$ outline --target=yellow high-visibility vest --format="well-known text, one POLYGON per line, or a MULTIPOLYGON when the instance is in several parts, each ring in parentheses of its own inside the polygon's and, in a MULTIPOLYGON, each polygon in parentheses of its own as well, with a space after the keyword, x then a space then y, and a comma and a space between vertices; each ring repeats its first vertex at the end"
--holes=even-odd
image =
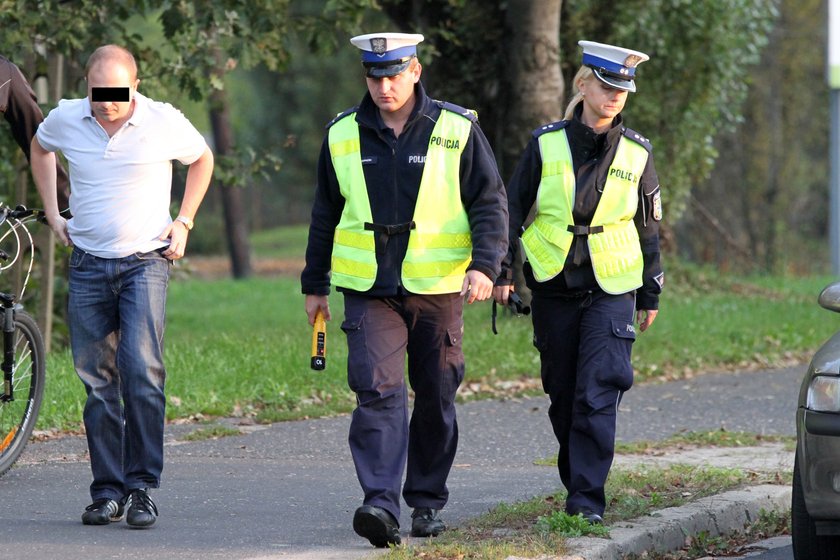
MULTIPOLYGON (((647 148, 622 135, 607 176, 603 192, 590 225, 587 241, 596 280, 603 291, 610 294, 627 293, 642 286, 643 260, 638 234, 633 219, 637 211, 639 183, 649 156, 647 148)), ((574 237, 570 227, 574 225, 575 178, 570 148, 565 130, 561 129, 540 135, 539 142, 543 166, 537 195, 535 220, 522 235, 522 245, 537 281, 544 282, 555 277, 562 271, 574 237)))
MULTIPOLYGON (((460 291, 467 266, 471 260, 472 246, 468 217, 460 198, 460 159, 471 129, 471 120, 443 108, 431 135, 413 216, 414 228, 410 232, 407 252, 402 264, 401 276, 404 287, 410 292, 420 294, 440 294, 460 291)), ((377 272, 374 237, 377 233, 365 229, 365 223, 373 222, 368 193, 362 166, 358 125, 350 112, 329 129, 328 140, 331 157, 345 205, 335 233, 332 256, 332 281, 334 285, 358 291, 368 291, 373 285, 377 272)))

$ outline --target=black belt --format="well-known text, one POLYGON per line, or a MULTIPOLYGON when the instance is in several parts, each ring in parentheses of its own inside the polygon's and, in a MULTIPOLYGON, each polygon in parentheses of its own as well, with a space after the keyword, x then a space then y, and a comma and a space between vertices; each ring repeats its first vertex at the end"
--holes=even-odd
POLYGON ((567 225, 567 231, 575 235, 575 242, 572 248, 573 257, 572 258, 573 262, 576 266, 580 266, 584 261, 586 254, 586 244, 584 237, 590 234, 596 234, 604 231, 604 226, 567 225))
POLYGON ((603 226, 597 226, 571 225, 567 225, 567 231, 579 236, 580 235, 585 235, 601 233, 605 230, 603 226))
POLYGON ((404 223, 391 225, 370 223, 364 223, 364 230, 373 231, 377 233, 375 237, 375 247, 377 255, 384 255, 390 236, 408 232, 412 229, 415 229, 416 225, 414 221, 404 223))

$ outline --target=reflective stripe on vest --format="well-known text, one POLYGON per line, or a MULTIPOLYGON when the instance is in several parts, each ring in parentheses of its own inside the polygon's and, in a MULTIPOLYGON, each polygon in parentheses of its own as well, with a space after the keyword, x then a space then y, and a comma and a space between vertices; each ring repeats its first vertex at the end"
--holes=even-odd
POLYGON ((365 291, 371 288, 375 280, 377 269, 374 242, 374 232, 364 230, 364 223, 372 221, 370 206, 367 197, 365 182, 360 153, 359 130, 352 113, 329 128, 328 139, 331 158, 345 203, 339 223, 335 230, 331 266, 331 282, 335 285, 359 291, 365 291), (355 192, 360 184, 363 193, 355 192))
MULTIPOLYGON (((642 286, 643 259, 637 231, 633 219, 637 210, 639 181, 647 163, 648 153, 644 147, 622 135, 607 177, 603 192, 590 227, 603 226, 603 232, 589 234, 587 239, 595 277, 601 289, 610 294, 626 293, 642 286)), ((566 227, 574 223, 572 210, 575 196, 575 180, 571 155, 565 129, 540 135, 539 142, 543 163, 541 180, 537 195, 535 220, 522 235, 522 245, 537 281, 543 282, 552 279, 562 271, 574 236, 566 227)))
MULTIPOLYGON (((408 249, 401 270, 403 284, 409 292, 421 294, 440 294, 460 291, 466 268, 470 262, 472 247, 468 217, 460 199, 460 158, 469 136, 471 125, 469 120, 453 112, 442 110, 430 138, 413 218, 415 225, 409 235, 408 249)), ((373 222, 361 160, 358 126, 351 114, 330 127, 329 138, 330 152, 345 205, 340 221, 336 229, 332 257, 332 281, 334 285, 364 292, 373 286, 377 271, 373 232, 364 230, 364 222, 373 222)))

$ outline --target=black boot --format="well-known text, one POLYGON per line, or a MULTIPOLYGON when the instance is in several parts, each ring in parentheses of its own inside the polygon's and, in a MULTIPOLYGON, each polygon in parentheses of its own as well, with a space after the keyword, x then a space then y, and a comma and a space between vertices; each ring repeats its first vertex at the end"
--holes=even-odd
POLYGON ((359 535, 369 540, 372 545, 378 548, 386 548, 392 544, 397 545, 401 542, 398 522, 389 512, 381 508, 374 506, 365 505, 358 508, 354 514, 353 525, 354 531, 359 535))
POLYGON ((438 517, 439 511, 431 508, 415 508, 412 514, 412 522, 411 537, 430 537, 437 536, 446 529, 444 522, 438 517))

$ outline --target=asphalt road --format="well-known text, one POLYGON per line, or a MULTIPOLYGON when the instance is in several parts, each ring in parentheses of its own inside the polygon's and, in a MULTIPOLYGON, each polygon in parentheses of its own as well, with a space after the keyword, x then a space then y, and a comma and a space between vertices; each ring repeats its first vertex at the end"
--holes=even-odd
MULTIPOLYGON (((368 556, 374 549, 352 532, 351 517, 361 500, 346 442, 349 416, 260 426, 242 426, 250 433, 213 441, 185 442, 179 438, 197 426, 170 426, 167 430, 166 461, 162 488, 152 494, 162 513, 157 525, 148 531, 128 530, 124 523, 89 528, 80 524, 80 516, 87 502, 90 477, 83 438, 71 437, 30 445, 21 463, 0 479, 0 560, 25 558, 100 559, 255 559, 283 558, 328 560, 368 556)), ((467 403, 459 407, 461 442, 450 482, 450 502, 442 516, 452 525, 484 512, 501 502, 517 501, 556 490, 559 482, 554 468, 533 465, 534 460, 555 454, 554 438, 546 417, 547 399, 541 398, 467 403)), ((702 375, 692 380, 634 387, 625 397, 620 410, 618 439, 624 441, 661 439, 678 432, 722 429, 769 434, 795 434, 794 417, 799 383, 804 367, 780 370, 702 375)), ((409 511, 403 510, 401 526, 410 527, 409 511)))

